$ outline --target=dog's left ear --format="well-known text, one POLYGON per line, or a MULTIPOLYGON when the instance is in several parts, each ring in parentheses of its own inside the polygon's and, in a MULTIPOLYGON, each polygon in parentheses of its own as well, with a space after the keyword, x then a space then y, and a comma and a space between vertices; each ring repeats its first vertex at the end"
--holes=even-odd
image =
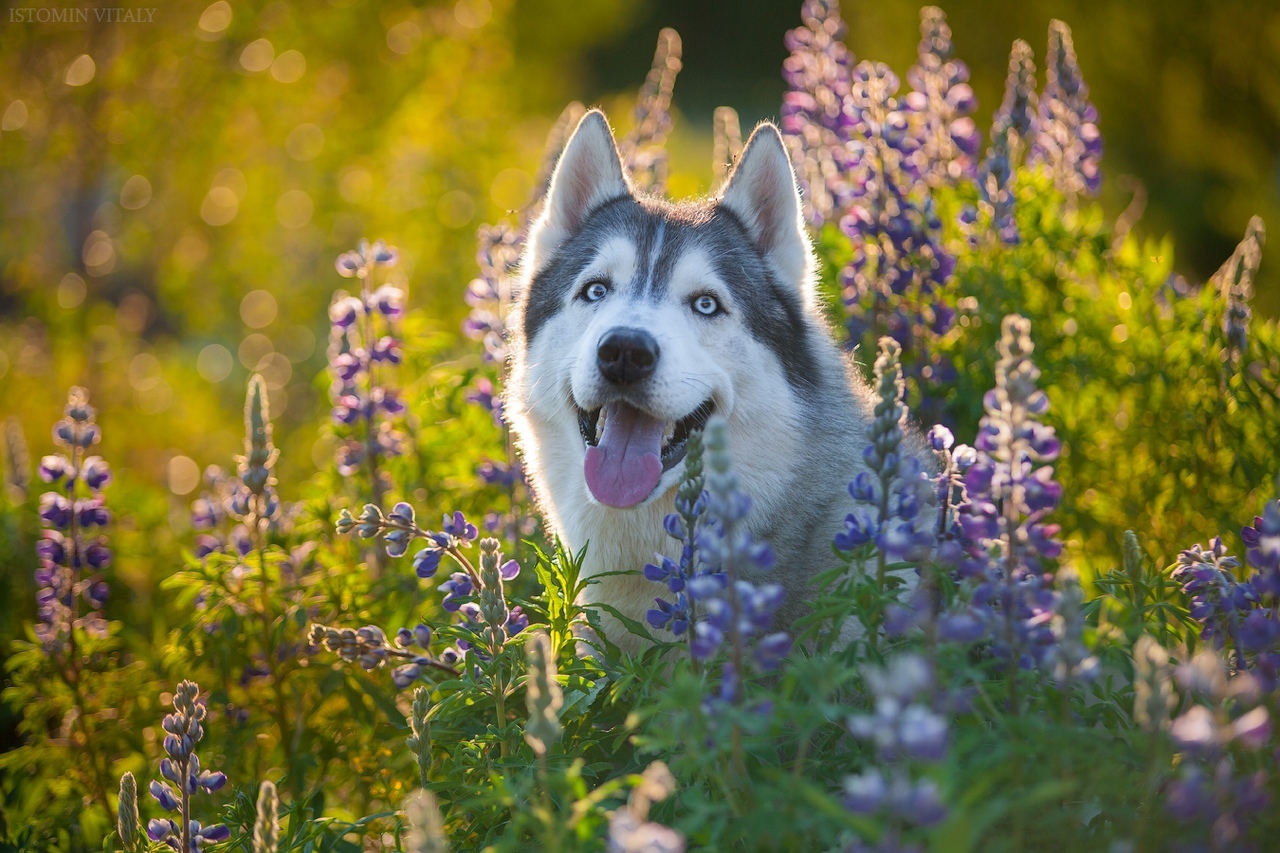
POLYGON ((765 122, 754 131, 722 192, 719 204, 734 214, 744 225, 762 253, 773 260, 787 277, 803 291, 809 290, 813 264, 811 249, 802 214, 802 205, 790 159, 779 131, 773 124, 765 122))

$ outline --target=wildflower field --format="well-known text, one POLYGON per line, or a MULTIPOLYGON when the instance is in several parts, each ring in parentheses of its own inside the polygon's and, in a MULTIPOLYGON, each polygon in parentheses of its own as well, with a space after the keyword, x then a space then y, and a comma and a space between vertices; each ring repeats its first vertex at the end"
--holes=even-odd
MULTIPOLYGON (((6 408, 0 520, 0 642, 5 642, 0 765, 0 851, 351 853, 358 851, 1236 851, 1276 849, 1280 781, 1280 329, 1251 305, 1266 233, 1256 216, 1207 281, 1178 274, 1171 240, 1142 236, 1132 209, 1110 218, 1096 200, 1104 179, 1101 126, 1066 21, 1012 43, 1003 98, 988 129, 941 8, 922 8, 917 62, 905 71, 852 55, 837 0, 805 0, 786 39, 785 96, 774 114, 792 155, 820 265, 825 312, 877 396, 866 471, 848 484, 848 520, 830 546, 843 557, 798 623, 777 625, 782 587, 743 579, 775 559, 740 523, 749 507, 722 419, 690 437, 683 478, 665 525, 682 558, 613 567, 652 581, 654 602, 644 624, 583 604, 582 558, 547 536, 502 416, 506 329, 525 234, 561 147, 586 108, 577 102, 520 132, 541 147, 492 143, 475 128, 557 93, 555 57, 526 46, 527 87, 502 99, 474 96, 511 62, 512 43, 484 28, 504 3, 463 0, 387 26, 390 52, 431 51, 416 83, 388 71, 385 98, 405 101, 401 132, 435 121, 447 129, 423 149, 389 138, 372 155, 328 160, 380 105, 340 97, 367 66, 314 63, 254 36, 233 4, 217 1, 192 15, 190 55, 235 64, 246 86, 314 84, 313 116, 284 101, 246 114, 229 99, 183 106, 166 80, 190 71, 175 52, 121 56, 110 40, 57 68, 66 110, 6 107, 0 149, 7 170, 23 163, 5 144, 24 127, 83 167, 66 128, 88 121, 102 146, 134 144, 59 222, 36 183, 97 181, 89 166, 5 182, 6 236, 39 244, 71 221, 88 235, 70 258, 1 249, 0 401, 6 408), (509 217, 480 226, 474 260, 435 232, 475 228, 467 169, 484 169, 509 217), (249 146, 287 123, 284 147, 220 166, 199 187, 165 187, 187 158, 249 146), (393 200, 431 196, 432 213, 365 236, 376 180, 393 200), (240 281, 234 330, 218 326, 213 281, 240 281), (311 266, 318 280, 307 287, 273 277, 283 257, 311 266), (12 312, 38 285, 58 311, 12 312), (310 221, 317 206, 352 208, 323 232, 310 221), (250 203, 265 183, 283 236, 250 203), (926 467, 903 448, 914 430, 935 460, 926 467), (639 655, 619 649, 619 630, 645 638, 639 655), (335 258, 323 249, 336 236, 350 247, 335 258), (92 92, 115 79, 115 100, 92 92), (197 229, 173 211, 199 211, 197 229)), ((623 159, 640 190, 674 195, 669 147, 682 40, 666 29, 638 91, 612 105, 623 159)), ((577 34, 611 26, 607 4, 577 3, 519 19, 535 43, 539 25, 577 34)), ((749 131, 729 107, 715 111, 712 176, 727 175, 749 131)), ((270 8, 272 38, 307 25, 270 8)), ((322 42, 342 44, 343 19, 327 16, 322 42)))

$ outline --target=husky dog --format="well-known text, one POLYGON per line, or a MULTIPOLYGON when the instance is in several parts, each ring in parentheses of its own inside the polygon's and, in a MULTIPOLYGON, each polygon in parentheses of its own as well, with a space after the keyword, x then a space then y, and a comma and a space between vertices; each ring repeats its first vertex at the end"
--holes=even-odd
MULTIPOLYGON (((701 202, 675 204, 638 194, 631 188, 605 115, 593 110, 584 116, 558 160, 541 213, 532 226, 522 261, 519 294, 510 325, 512 358, 505 406, 530 480, 551 530, 573 551, 588 546, 583 575, 639 569, 659 552, 678 558, 680 546, 663 531, 682 472, 686 438, 716 413, 726 418, 735 471, 753 506, 745 522, 756 539, 770 543, 778 559, 767 578, 784 586, 788 595, 777 619, 784 628, 804 612, 812 576, 836 565, 831 543, 852 505, 846 486, 860 469, 871 416, 870 392, 846 362, 819 313, 812 252, 790 161, 778 129, 768 122, 757 127, 719 196, 701 202)), ((604 578, 587 588, 588 603, 607 603, 640 622, 659 589, 638 572, 604 578)), ((609 636, 631 652, 643 644, 623 630, 609 636)))

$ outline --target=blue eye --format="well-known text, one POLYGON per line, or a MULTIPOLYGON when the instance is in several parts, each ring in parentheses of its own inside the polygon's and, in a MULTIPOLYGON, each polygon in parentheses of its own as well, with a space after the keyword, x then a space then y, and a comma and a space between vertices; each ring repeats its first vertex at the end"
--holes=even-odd
POLYGON ((705 316, 712 316, 720 312, 720 306, 717 300, 711 295, 704 294, 695 298, 692 304, 695 311, 705 316))
POLYGON ((606 283, 599 281, 595 281, 588 284, 581 293, 581 297, 588 302, 597 302, 604 298, 610 290, 606 283))

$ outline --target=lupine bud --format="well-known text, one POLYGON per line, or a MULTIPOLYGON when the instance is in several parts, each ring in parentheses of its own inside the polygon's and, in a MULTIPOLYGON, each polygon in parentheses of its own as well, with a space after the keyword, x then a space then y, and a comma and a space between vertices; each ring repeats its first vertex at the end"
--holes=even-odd
POLYGON ((117 826, 123 850, 127 853, 139 853, 141 838, 141 825, 138 806, 136 780, 131 772, 127 772, 121 777, 118 804, 118 817, 117 826))
POLYGON ((428 783, 432 760, 430 727, 427 715, 430 710, 430 691, 426 688, 420 687, 415 690, 411 711, 408 718, 411 735, 406 741, 406 745, 415 756, 419 771, 420 784, 425 788, 428 783))
POLYGON ((269 781, 262 781, 257 803, 252 845, 252 853, 277 853, 280 827, 278 812, 279 802, 275 785, 269 781))

